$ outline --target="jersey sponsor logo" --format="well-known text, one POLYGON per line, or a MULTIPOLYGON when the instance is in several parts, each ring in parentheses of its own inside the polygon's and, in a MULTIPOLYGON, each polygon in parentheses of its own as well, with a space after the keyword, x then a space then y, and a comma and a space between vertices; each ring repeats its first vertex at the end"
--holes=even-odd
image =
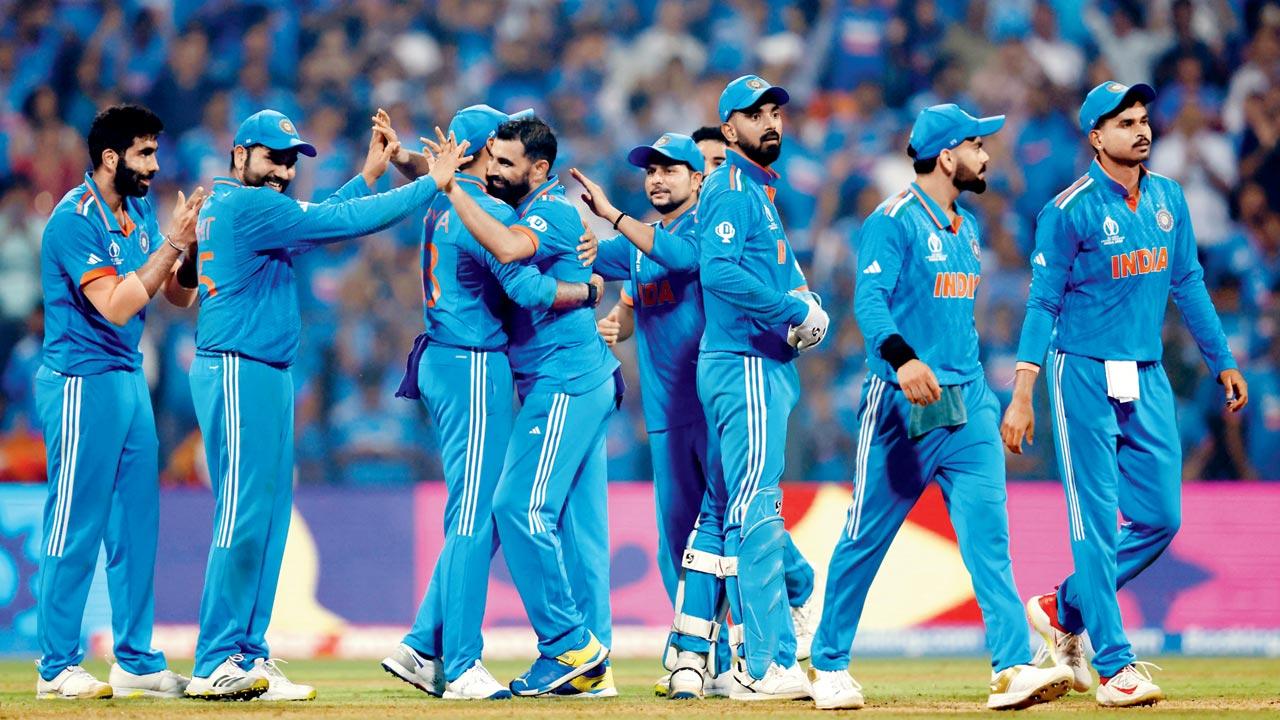
POLYGON ((1163 246, 1153 249, 1142 249, 1111 256, 1112 277, 1114 281, 1132 276, 1165 271, 1168 267, 1168 254, 1167 247, 1163 246))
POLYGON ((736 228, 730 221, 723 221, 716 226, 714 231, 718 237, 720 237, 723 243, 730 243, 732 239, 736 234, 736 228))
POLYGON ((642 306, 655 306, 665 304, 674 304, 677 300, 668 280, 663 280, 659 282, 640 283, 638 289, 642 306))
POLYGON ((91 265, 102 263, 102 259, 95 254, 94 253, 90 253, 87 259, 87 263, 91 265))
POLYGON ((945 262, 948 256, 942 252, 943 247, 941 238, 935 233, 931 233, 927 241, 930 253, 926 261, 933 262, 945 262))
POLYGON ((878 274, 882 272, 881 266, 879 265, 878 260, 873 262, 862 270, 863 274, 878 274))
POLYGON ((1165 232, 1169 232, 1173 229, 1174 221, 1172 214, 1166 209, 1162 208, 1156 213, 1156 222, 1159 229, 1165 232))
POLYGON ((527 223, 530 227, 539 232, 546 232, 548 228, 548 224, 544 219, 537 215, 532 215, 527 218, 527 223))
POLYGON ((936 274, 933 296, 937 298, 962 299, 974 299, 981 278, 980 274, 959 272, 940 272, 936 274))
POLYGON ((1119 225, 1109 214, 1104 220, 1102 228, 1105 236, 1101 243, 1103 246, 1118 244, 1124 242, 1124 236, 1119 235, 1120 231, 1119 225))

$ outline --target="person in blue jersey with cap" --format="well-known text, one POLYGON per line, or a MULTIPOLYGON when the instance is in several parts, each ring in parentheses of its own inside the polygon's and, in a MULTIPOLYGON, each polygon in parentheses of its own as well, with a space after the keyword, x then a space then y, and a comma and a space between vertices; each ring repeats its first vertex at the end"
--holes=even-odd
POLYGON ((824 338, 829 320, 816 295, 809 291, 772 200, 777 173, 768 168, 780 155, 783 129, 782 106, 790 99, 787 91, 751 74, 728 83, 719 100, 721 128, 728 145, 725 163, 706 178, 697 208, 699 267, 706 321, 697 363, 697 390, 712 434, 718 444, 727 493, 722 567, 733 615, 741 623, 733 629, 741 640, 730 697, 742 700, 795 699, 809 696, 808 680, 798 665, 796 636, 786 601, 785 558, 789 540, 782 518, 780 481, 784 462, 787 420, 799 397, 799 377, 794 361, 798 353, 817 345, 824 338))
POLYGON ((992 670, 988 708, 1017 709, 1057 699, 1069 691, 1070 673, 1065 667, 1037 668, 1033 663, 1028 632, 1013 577, 1010 556, 1004 455, 999 433, 999 402, 988 386, 981 366, 974 310, 981 277, 981 236, 976 217, 957 203, 962 192, 984 193, 988 155, 982 139, 1002 129, 1005 116, 975 118, 953 103, 924 108, 914 122, 907 151, 914 161, 916 181, 878 206, 865 221, 859 234, 854 312, 867 343, 869 371, 863 385, 852 503, 829 564, 823 612, 813 649, 813 696, 818 709, 862 707, 862 690, 848 673, 851 650, 869 589, 896 534, 926 487, 934 481, 940 485, 985 624, 992 670))
POLYGON ((180 193, 168 231, 161 234, 153 202, 147 195, 158 168, 156 152, 164 123, 148 109, 133 104, 106 108, 94 118, 88 136, 91 171, 55 207, 41 238, 41 271, 45 324, 42 364, 35 377, 34 394, 47 451, 48 493, 43 516, 43 544, 35 588, 37 637, 42 655, 37 663, 37 698, 82 699, 131 696, 180 697, 189 679, 168 670, 164 654, 151 646, 154 605, 154 573, 159 517, 159 451, 154 416, 139 349, 148 304, 159 291, 174 305, 186 307, 195 301, 195 221, 206 195, 199 188, 187 199, 180 193), (105 684, 83 669, 82 622, 93 573, 104 543, 115 657, 105 684))
MULTIPOLYGON (((645 170, 645 188, 653 208, 662 215, 661 223, 645 224, 615 208, 601 187, 574 168, 571 172, 587 191, 583 197, 592 212, 615 225, 621 234, 602 242, 594 269, 607 280, 624 280, 621 303, 600 323, 604 337, 617 341, 623 320, 638 331, 638 351, 645 420, 653 460, 655 496, 659 533, 658 563, 675 615, 664 663, 670 672, 654 689, 672 699, 701 698, 705 692, 724 695, 727 684, 710 682, 729 667, 721 560, 726 492, 715 438, 710 438, 696 390, 697 351, 705 321, 698 272, 696 209, 704 168, 711 163, 691 136, 666 132, 652 144, 631 149, 629 163, 645 170), (608 335, 610 321, 618 326, 613 335, 608 335)), ((813 571, 793 545, 787 545, 787 591, 798 633, 813 634, 800 616, 813 590, 813 571)), ((796 650, 801 659, 809 657, 806 647, 796 650)))
MULTIPOLYGON (((494 539, 492 502, 512 428, 512 374, 506 355, 508 336, 504 324, 511 302, 534 310, 586 308, 601 288, 592 293, 588 283, 567 283, 541 274, 532 264, 520 263, 501 264, 469 234, 443 194, 431 203, 425 220, 422 259, 425 332, 416 340, 398 396, 422 399, 438 431, 447 490, 444 545, 411 630, 394 652, 382 661, 383 669, 429 694, 447 699, 508 699, 512 695, 481 663, 483 643, 481 632, 494 539)), ((450 123, 449 132, 473 149, 471 160, 458 170, 456 181, 489 213, 509 224, 516 221, 514 208, 487 194, 483 172, 489 161, 488 141, 502 122, 529 115, 531 111, 508 115, 484 104, 460 109, 450 123)), ((406 177, 417 178, 424 156, 403 149, 391 160, 406 177)), ((391 143, 399 144, 386 114, 380 110, 373 120, 391 143)))
POLYGON ((290 682, 271 659, 266 640, 291 513, 293 474, 294 386, 290 371, 297 352, 301 325, 292 257, 298 251, 386 229, 434 198, 462 160, 462 150, 449 142, 429 177, 380 195, 370 194, 396 150, 381 133, 373 132, 363 170, 322 203, 297 202, 284 194, 294 176, 298 154, 315 157, 315 148, 301 139, 291 120, 275 110, 263 110, 247 118, 237 131, 230 161, 230 177, 218 178, 198 220, 200 311, 190 381, 216 499, 211 547, 201 605, 195 665, 187 696, 209 699, 309 700, 315 698, 315 688, 290 682))
MULTIPOLYGON (((511 317, 508 354, 521 402, 494 499, 495 523, 512 576, 538 640, 539 658, 509 686, 518 696, 583 695, 601 698, 618 695, 608 660, 611 631, 605 433, 608 420, 621 402, 623 386, 618 363, 596 331, 594 311, 588 308, 563 311, 516 308, 511 317)), ((507 223, 488 212, 457 181, 446 187, 448 198, 467 231, 501 262, 528 261, 545 274, 567 282, 588 281, 591 271, 577 255, 584 224, 552 170, 558 150, 555 134, 545 122, 535 116, 501 123, 489 145, 490 159, 486 173, 489 192, 516 208, 516 221, 507 223)), ((591 304, 596 303, 597 286, 591 285, 591 304)))
POLYGON ((1104 82, 1088 92, 1077 117, 1096 158, 1087 172, 1046 205, 1038 216, 1030 293, 1018 351, 1014 395, 1001 427, 1005 444, 1014 454, 1034 438, 1033 386, 1044 366, 1053 417, 1059 467, 1065 490, 1075 572, 1053 592, 1031 598, 1026 607, 1032 624, 1045 638, 1055 660, 1074 669, 1074 689, 1086 692, 1093 685, 1080 634, 1087 630, 1095 652, 1093 663, 1101 678, 1095 697, 1101 706, 1147 705, 1164 698, 1144 663, 1137 662, 1124 631, 1116 593, 1160 556, 1180 526, 1181 453, 1173 393, 1161 363, 1163 318, 1171 295, 1211 372, 1223 386, 1226 410, 1238 413, 1248 402, 1247 384, 1239 371, 1205 286, 1186 198, 1177 182, 1146 170, 1143 163, 1150 156, 1152 137, 1148 108, 1156 96, 1151 86, 1104 82), (1125 520, 1117 531, 1117 510, 1125 520))

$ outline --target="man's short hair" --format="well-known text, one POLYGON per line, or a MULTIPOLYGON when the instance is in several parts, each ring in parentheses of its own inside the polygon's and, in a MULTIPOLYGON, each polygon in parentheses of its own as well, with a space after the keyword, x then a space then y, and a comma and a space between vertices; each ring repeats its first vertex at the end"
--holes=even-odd
POLYGON ((122 156, 139 138, 158 137, 165 127, 157 115, 148 109, 138 105, 127 104, 109 107, 98 113, 93 120, 88 136, 88 143, 92 166, 96 170, 101 166, 103 153, 107 150, 112 150, 122 156))
POLYGON ((933 172, 937 165, 937 156, 926 159, 917 159, 917 152, 914 147, 908 145, 907 150, 907 154, 913 159, 913 169, 917 175, 926 175, 933 172))
POLYGON ((720 126, 704 126, 699 128, 692 133, 691 137, 695 144, 708 140, 715 141, 727 145, 727 140, 724 136, 720 126))
POLYGON ((554 166, 557 154, 557 140, 553 131, 542 119, 534 117, 506 121, 499 126, 494 139, 505 140, 519 140, 523 146, 525 155, 532 161, 545 159, 550 165, 554 166))

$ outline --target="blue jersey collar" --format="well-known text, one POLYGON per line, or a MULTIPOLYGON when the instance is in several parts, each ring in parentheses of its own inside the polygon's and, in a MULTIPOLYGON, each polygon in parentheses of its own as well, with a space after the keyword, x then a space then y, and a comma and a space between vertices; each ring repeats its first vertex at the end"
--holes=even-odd
MULTIPOLYGON (((1088 173, 1094 180, 1120 197, 1126 199, 1130 199, 1129 191, 1123 184, 1116 180, 1101 167, 1100 162, 1096 159, 1091 163, 1088 173)), ((1144 166, 1140 166, 1140 176, 1136 196, 1140 196, 1141 192, 1145 190, 1145 186, 1149 173, 1144 166)))
POLYGON ((220 185, 236 187, 243 187, 243 183, 231 177, 220 176, 213 179, 213 183, 215 186, 220 185))
POLYGON ((563 197, 565 193, 564 187, 560 185, 556 175, 551 175, 544 183, 540 185, 527 195, 517 206, 517 211, 522 218, 525 215, 533 204, 545 196, 550 197, 563 197))
POLYGON ((749 159, 736 150, 728 149, 726 153, 726 163, 745 172, 747 176, 764 186, 770 186, 781 177, 778 173, 770 168, 764 167, 749 159))
MULTIPOLYGON (((121 228, 113 213, 109 211, 102 197, 99 189, 92 177, 92 173, 86 172, 85 177, 85 185, 95 200, 99 215, 108 231, 114 233, 127 236, 137 224, 131 222, 127 232, 121 228)), ((130 210, 128 196, 121 200, 127 216, 130 210)))
POLYGON ((487 193, 487 183, 483 178, 469 173, 459 172, 455 174, 455 180, 464 184, 476 187, 481 191, 487 193))
POLYGON ((908 191, 916 196, 926 213, 938 229, 953 233, 957 233, 962 224, 963 219, 959 205, 956 206, 956 218, 952 224, 948 225, 944 221, 947 216, 945 211, 914 181, 909 187, 908 191))
POLYGON ((668 232, 674 234, 682 226, 696 217, 697 202, 695 202, 683 213, 676 217, 668 224, 664 226, 660 220, 658 225, 668 232))

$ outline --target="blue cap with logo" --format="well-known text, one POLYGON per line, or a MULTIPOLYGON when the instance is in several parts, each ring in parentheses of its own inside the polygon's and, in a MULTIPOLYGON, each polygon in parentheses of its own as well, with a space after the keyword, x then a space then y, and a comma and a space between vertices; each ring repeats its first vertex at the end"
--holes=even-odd
POLYGON ((479 104, 466 107, 458 111, 450 122, 448 131, 453 134, 460 145, 464 140, 470 143, 468 153, 473 154, 481 149, 502 123, 512 120, 533 117, 535 112, 530 108, 511 114, 504 113, 486 104, 479 104))
POLYGON ((1096 127, 1100 119, 1122 105, 1128 98, 1133 97, 1145 104, 1151 103, 1157 97, 1154 89, 1149 85, 1143 83, 1127 86, 1111 80, 1100 84, 1091 90, 1087 95, 1079 110, 1078 118, 1081 129, 1086 134, 1096 127))
POLYGON ((756 75, 744 75, 732 81, 726 86, 719 99, 718 112, 721 120, 725 122, 734 111, 750 108, 763 100, 773 102, 780 106, 789 103, 789 94, 784 88, 775 86, 756 75))
POLYGON ((262 145, 273 150, 281 150, 296 149, 301 153, 310 157, 315 157, 317 152, 314 146, 301 139, 292 121, 281 112, 270 109, 264 109, 250 116, 242 122, 236 133, 234 141, 236 146, 262 145))
POLYGON ((969 138, 986 136, 999 131, 1005 123, 1005 115, 977 118, 969 114, 953 102, 924 108, 918 115, 912 128, 909 140, 910 147, 914 149, 916 160, 926 160, 936 157, 944 150, 953 149, 969 138))
POLYGON ((640 168, 647 168, 652 164, 686 163, 696 172, 702 172, 705 163, 704 158, 691 137, 683 134, 669 132, 662 135, 651 145, 641 145, 632 149, 627 157, 629 163, 640 168))

